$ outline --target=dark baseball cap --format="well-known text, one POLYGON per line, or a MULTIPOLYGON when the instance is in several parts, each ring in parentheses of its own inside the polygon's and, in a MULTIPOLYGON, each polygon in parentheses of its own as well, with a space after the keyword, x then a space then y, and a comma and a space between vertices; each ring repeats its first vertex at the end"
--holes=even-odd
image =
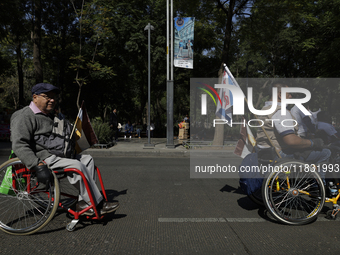
POLYGON ((32 95, 34 94, 38 95, 42 93, 47 93, 45 92, 53 91, 58 94, 59 94, 60 90, 59 88, 51 84, 45 83, 39 83, 34 86, 33 85, 32 91, 32 95))

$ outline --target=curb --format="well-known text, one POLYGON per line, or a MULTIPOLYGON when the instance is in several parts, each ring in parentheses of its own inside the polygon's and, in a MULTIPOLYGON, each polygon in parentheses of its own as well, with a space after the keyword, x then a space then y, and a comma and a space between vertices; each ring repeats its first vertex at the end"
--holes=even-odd
POLYGON ((83 152, 83 154, 89 154, 94 157, 162 157, 167 158, 165 157, 173 158, 177 157, 178 158, 191 158, 189 157, 195 158, 199 157, 200 158, 212 157, 221 158, 232 158, 239 157, 233 154, 234 148, 230 148, 222 151, 210 150, 187 150, 165 149, 154 149, 128 150, 123 150, 101 149, 89 149, 83 152))
POLYGON ((175 151, 175 149, 164 150, 146 149, 141 150, 123 151, 118 151, 106 149, 107 150, 101 149, 102 150, 93 149, 89 149, 85 151, 84 150, 83 154, 89 154, 94 157, 185 157, 189 158, 190 154, 189 150, 183 151, 175 151))
MULTIPOLYGON (((233 144, 228 146, 223 150, 205 149, 186 149, 180 146, 172 149, 164 147, 166 145, 157 145, 153 148, 146 148, 135 146, 131 144, 131 146, 114 147, 104 148, 90 148, 83 152, 83 154, 89 154, 95 157, 146 157, 181 158, 195 158, 199 157, 204 158, 210 157, 225 158, 231 158, 237 156, 233 154, 234 148, 233 144)), ((10 145, 4 144, 0 150, 0 156, 9 156, 11 151, 10 145)))
MULTIPOLYGON (((197 157, 211 157, 226 158, 230 158, 235 157, 232 150, 215 151, 211 150, 186 150, 166 149, 162 150, 156 149, 149 149, 126 151, 128 150, 122 151, 106 149, 89 149, 85 151, 84 150, 83 154, 87 155, 89 154, 94 157, 165 157, 163 158, 169 157, 173 158, 178 157, 184 158, 197 157)), ((0 149, 0 156, 9 156, 12 149, 0 149)))

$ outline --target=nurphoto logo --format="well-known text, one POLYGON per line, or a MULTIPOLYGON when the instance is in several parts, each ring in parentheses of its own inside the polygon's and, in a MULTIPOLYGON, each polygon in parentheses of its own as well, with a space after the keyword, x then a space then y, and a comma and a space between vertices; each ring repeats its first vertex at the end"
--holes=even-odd
MULTIPOLYGON (((311 94, 309 90, 303 88, 295 87, 281 87, 282 94, 281 105, 282 115, 286 115, 286 109, 288 104, 296 105, 305 115, 312 115, 302 104, 307 103, 311 98, 311 94), (303 98, 286 98, 286 95, 291 93, 301 93, 306 96, 303 98)), ((227 89, 232 93, 234 105, 233 110, 233 115, 244 115, 244 102, 245 97, 240 87, 228 84, 214 84, 214 88, 227 89)), ((247 104, 250 112, 256 115, 268 115, 272 113, 276 110, 278 102, 277 101, 277 94, 278 92, 276 87, 272 87, 272 93, 273 103, 270 109, 266 110, 258 110, 254 108, 253 101, 253 88, 248 86, 247 95, 247 104)), ((207 110, 207 97, 203 93, 202 97, 201 102, 202 115, 206 115, 207 110)))
MULTIPOLYGON (((228 97, 224 91, 223 96, 226 102, 225 105, 229 104, 230 98, 232 98, 233 104, 233 115, 245 115, 244 106, 244 101, 246 101, 249 109, 252 114, 261 116, 273 114, 277 108, 278 102, 277 95, 279 90, 275 87, 272 88, 272 95, 273 101, 272 105, 269 109, 265 110, 261 110, 255 109, 253 102, 253 88, 248 86, 247 91, 247 97, 246 99, 240 87, 235 86, 230 84, 215 84, 214 88, 224 89, 230 92, 228 97)), ((311 95, 310 91, 304 88, 296 87, 283 87, 281 90, 281 103, 282 115, 285 116, 287 112, 286 109, 288 105, 295 105, 306 115, 311 115, 311 113, 302 105, 307 102, 311 99, 311 95), (305 96, 302 98, 287 98, 287 95, 292 93, 299 93, 305 96)), ((218 124, 227 124, 232 127, 233 124, 241 124, 245 126, 247 121, 239 122, 233 122, 231 118, 230 120, 224 118, 220 119, 213 119, 213 128, 218 124)), ((201 115, 207 115, 207 94, 201 94, 201 115)), ((259 119, 250 119, 247 123, 249 127, 260 127, 264 125, 264 121, 259 119)), ((296 120, 292 119, 288 119, 281 121, 281 125, 288 127, 293 127, 298 124, 296 120), (293 125, 288 124, 293 122, 293 125)), ((211 86, 204 84, 206 86, 217 95, 217 97, 221 105, 223 105, 219 96, 215 89, 214 90, 211 86)), ((205 89, 199 88, 206 92, 207 92, 214 101, 216 106, 216 101, 210 92, 205 89)), ((275 121, 279 121, 274 119, 266 119, 266 121, 271 122, 272 128, 275 121)))

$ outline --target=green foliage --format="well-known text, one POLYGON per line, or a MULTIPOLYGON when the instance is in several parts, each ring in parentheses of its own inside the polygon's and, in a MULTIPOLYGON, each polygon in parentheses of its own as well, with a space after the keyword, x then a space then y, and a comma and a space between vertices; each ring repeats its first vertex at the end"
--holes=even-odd
POLYGON ((238 66, 242 66, 242 76, 245 76, 245 65, 248 60, 253 60, 255 64, 250 67, 252 75, 262 77, 285 77, 289 78, 298 77, 338 77, 340 73, 338 68, 333 64, 339 60, 339 54, 337 49, 338 43, 340 22, 338 18, 339 10, 339 1, 335 0, 310 1, 308 0, 300 1, 296 0, 284 1, 258 0, 251 6, 251 19, 240 19, 238 25, 240 28, 239 32, 235 34, 239 41, 238 66))
MULTIPOLYGON (((156 130, 160 130, 166 122, 167 117, 166 110, 166 2, 162 0, 86 0, 81 17, 82 1, 72 1, 68 0, 52 1, 42 0, 41 56, 45 81, 61 87, 60 103, 68 117, 76 116, 77 112, 76 102, 80 83, 81 87, 79 102, 86 101, 90 116, 97 116, 104 120, 113 107, 117 108, 121 124, 130 119, 132 123, 145 120, 147 111, 148 62, 147 57, 148 43, 147 32, 143 30, 149 22, 156 29, 151 32, 151 117, 156 123, 156 130)), ((340 42, 340 2, 336 0, 285 0, 281 1, 265 0, 226 1, 218 0, 174 0, 175 16, 195 17, 194 70, 174 68, 174 123, 190 112, 189 83, 191 77, 216 77, 222 61, 227 54, 228 65, 235 77, 247 77, 247 62, 251 60, 255 63, 248 66, 248 77, 338 77, 340 56, 339 50, 340 42), (235 2, 234 12, 229 15, 227 11, 232 7, 235 2)), ((22 56, 22 66, 25 102, 29 102, 30 98, 29 90, 35 82, 33 62, 33 44, 30 37, 33 21, 32 4, 24 1, 15 0, 0 2, 0 60, 1 86, 6 91, 0 95, 1 107, 18 108, 19 78, 17 60, 22 56)), ((312 93, 323 95, 315 98, 316 103, 330 110, 339 108, 340 89, 325 89, 319 92, 316 86, 312 93)), ((261 105, 266 98, 257 95, 258 101, 261 105)))
POLYGON ((106 144, 110 142, 111 140, 111 133, 112 133, 108 123, 103 122, 101 119, 102 118, 96 117, 98 118, 93 119, 91 123, 95 133, 99 141, 99 144, 106 144))

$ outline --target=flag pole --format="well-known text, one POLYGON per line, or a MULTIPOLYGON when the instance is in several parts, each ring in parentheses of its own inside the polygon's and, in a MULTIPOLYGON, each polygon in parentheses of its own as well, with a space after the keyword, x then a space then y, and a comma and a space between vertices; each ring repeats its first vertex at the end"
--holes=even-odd
MULTIPOLYGON (((281 156, 274 145, 273 144, 273 143, 268 134, 264 128, 262 124, 261 127, 261 128, 271 145, 273 147, 274 147, 276 153, 279 158, 283 158, 281 156)), ((231 78, 234 83, 235 84, 239 87, 240 87, 239 85, 228 68, 226 64, 224 64, 226 70, 228 74, 231 78)), ((246 97, 244 97, 245 101, 247 104, 248 106, 248 101, 246 97)), ((254 115, 257 120, 258 118, 256 114, 255 113, 254 115)))
POLYGON ((70 136, 70 139, 72 139, 72 137, 76 128, 76 125, 79 118, 78 119, 79 114, 83 107, 84 101, 82 101, 82 104, 80 108, 79 109, 76 120, 74 124, 73 129, 70 136))
POLYGON ((81 110, 81 108, 80 108, 75 122, 70 136, 70 139, 72 139, 73 134, 76 128, 76 125, 79 118, 78 119, 79 113, 81 110))

